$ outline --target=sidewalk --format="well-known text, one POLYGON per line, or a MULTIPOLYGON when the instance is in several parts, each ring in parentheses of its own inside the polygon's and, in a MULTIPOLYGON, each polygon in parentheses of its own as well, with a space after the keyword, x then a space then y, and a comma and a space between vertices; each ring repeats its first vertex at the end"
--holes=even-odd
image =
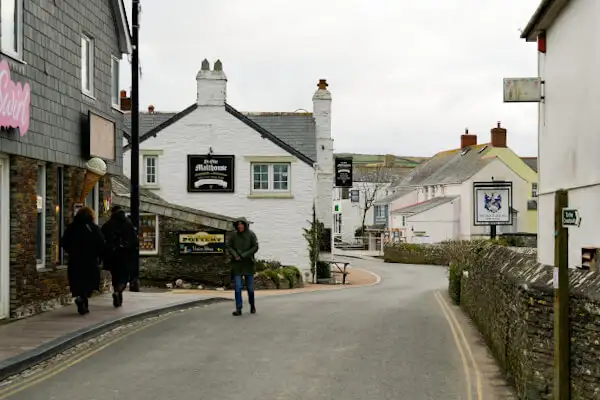
POLYGON ((77 313, 74 305, 61 307, 38 315, 2 325, 0 325, 0 380, 30 367, 92 337, 103 333, 125 323, 166 312, 214 302, 229 301, 219 291, 204 295, 199 293, 180 295, 167 292, 155 293, 144 292, 134 293, 126 291, 124 295, 124 305, 120 308, 113 308, 111 294, 104 294, 90 299, 90 313, 82 316, 77 313))

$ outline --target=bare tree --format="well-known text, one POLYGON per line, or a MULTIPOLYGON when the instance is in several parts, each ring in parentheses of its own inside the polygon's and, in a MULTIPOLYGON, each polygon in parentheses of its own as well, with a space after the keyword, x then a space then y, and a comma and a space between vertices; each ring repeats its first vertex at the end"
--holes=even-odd
POLYGON ((364 236, 364 231, 367 212, 373 207, 375 202, 379 197, 382 191, 392 182, 394 175, 390 167, 383 165, 378 165, 374 166, 367 166, 356 168, 355 179, 359 192, 359 207, 362 213, 362 221, 361 228, 364 236))

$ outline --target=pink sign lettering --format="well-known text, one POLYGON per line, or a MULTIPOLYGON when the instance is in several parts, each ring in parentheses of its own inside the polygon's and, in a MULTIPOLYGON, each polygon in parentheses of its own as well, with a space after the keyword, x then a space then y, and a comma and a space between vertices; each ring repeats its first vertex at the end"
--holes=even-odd
POLYGON ((21 138, 27 133, 30 123, 30 86, 28 82, 23 85, 19 82, 12 81, 8 62, 5 60, 0 61, 0 126, 7 127, 19 128, 21 138))

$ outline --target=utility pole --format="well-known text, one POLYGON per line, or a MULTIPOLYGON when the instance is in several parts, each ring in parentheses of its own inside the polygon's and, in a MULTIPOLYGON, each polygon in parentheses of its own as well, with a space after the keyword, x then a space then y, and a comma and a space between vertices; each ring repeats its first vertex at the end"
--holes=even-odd
POLYGON ((554 361, 554 400, 570 400, 570 359, 569 288, 568 253, 568 228, 564 225, 563 216, 563 209, 568 208, 568 191, 560 189, 555 193, 555 213, 554 217, 555 231, 554 277, 554 314, 555 318, 554 327, 555 344, 554 361))
MULTIPOLYGON (((131 184, 130 207, 131 221, 136 230, 137 236, 139 241, 139 228, 140 224, 139 205, 140 198, 139 185, 139 87, 139 55, 138 51, 139 35, 139 21, 138 23, 140 2, 139 0, 132 0, 132 82, 131 97, 132 101, 131 120, 131 184)), ((139 262, 139 251, 135 251, 134 277, 138 280, 139 262)))

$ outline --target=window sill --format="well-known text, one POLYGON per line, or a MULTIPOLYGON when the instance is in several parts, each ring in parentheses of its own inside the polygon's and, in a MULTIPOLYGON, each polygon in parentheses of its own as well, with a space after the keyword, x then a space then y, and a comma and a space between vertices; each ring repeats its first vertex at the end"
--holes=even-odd
POLYGON ((46 267, 39 264, 37 266, 37 272, 40 273, 46 273, 60 271, 65 270, 69 267, 66 265, 59 265, 51 267, 46 267))
POLYGON ((114 105, 114 103, 112 106, 112 110, 118 112, 122 114, 124 114, 126 113, 122 110, 121 110, 119 105, 114 105))
POLYGON ((141 188, 146 189, 152 190, 156 190, 160 189, 160 185, 156 184, 143 184, 142 183, 141 188))
POLYGON ((249 198, 262 199, 269 198, 286 199, 290 199, 294 198, 293 194, 291 193, 281 193, 271 192, 267 192, 265 193, 252 193, 247 196, 249 198))
POLYGON ((95 101, 97 100, 95 96, 92 93, 88 92, 82 90, 82 93, 83 97, 88 99, 89 100, 95 101))
POLYGON ((27 64, 22 58, 22 56, 12 52, 2 50, 0 53, 1 54, 7 57, 12 61, 23 65, 27 65, 27 64))
POLYGON ((140 256, 157 256, 158 254, 158 250, 154 250, 156 251, 140 251, 140 256))

